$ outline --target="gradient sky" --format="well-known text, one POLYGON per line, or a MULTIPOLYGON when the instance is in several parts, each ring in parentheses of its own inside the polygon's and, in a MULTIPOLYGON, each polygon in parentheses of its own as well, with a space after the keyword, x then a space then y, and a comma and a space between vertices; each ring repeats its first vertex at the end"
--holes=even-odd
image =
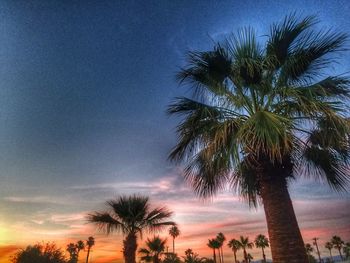
MULTIPOLYGON (((262 42, 271 23, 282 19, 284 15, 295 11, 304 15, 317 14, 321 22, 318 26, 350 33, 350 2, 344 1, 162 1, 11 1, 2 0, 0 6, 0 263, 8 262, 8 255, 18 248, 39 241, 55 241, 63 247, 66 243, 94 235, 96 239, 96 246, 92 254, 93 262, 118 262, 122 260, 121 253, 122 237, 117 235, 106 237, 85 222, 87 212, 104 209, 104 201, 119 194, 140 193, 150 196, 154 205, 166 205, 175 212, 174 220, 178 222, 182 233, 177 242, 178 251, 181 255, 185 249, 191 247, 202 256, 210 256, 211 252, 206 247, 207 240, 221 231, 229 238, 248 235, 252 238, 259 233, 268 234, 262 209, 252 210, 235 195, 225 191, 212 200, 205 202, 197 199, 181 178, 181 169, 168 162, 167 156, 176 139, 174 130, 178 120, 166 116, 165 109, 173 97, 186 94, 186 87, 179 87, 173 76, 184 63, 184 55, 187 50, 205 50, 210 48, 213 42, 243 26, 251 25, 256 29, 262 42)), ((313 236, 320 236, 321 252, 326 255, 323 244, 335 233, 350 241, 350 194, 335 194, 324 185, 304 180, 291 184, 291 193, 304 239, 308 243, 313 236)), ((350 72, 350 51, 340 58, 340 63, 330 70, 330 74, 350 72)), ((225 256, 233 257, 226 247, 225 256)), ((258 250, 252 253, 259 259, 258 250)))

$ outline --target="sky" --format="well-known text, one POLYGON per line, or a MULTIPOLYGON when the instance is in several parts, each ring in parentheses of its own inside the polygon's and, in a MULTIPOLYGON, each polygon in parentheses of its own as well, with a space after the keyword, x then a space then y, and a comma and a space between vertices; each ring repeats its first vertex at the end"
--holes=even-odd
MULTIPOLYGON (((181 177, 181 168, 168 161, 167 156, 176 141, 175 129, 179 120, 166 115, 165 109, 175 96, 189 95, 188 88, 177 85, 175 74, 184 63, 186 50, 208 50, 218 40, 244 26, 255 27, 260 41, 265 41, 271 23, 280 21, 287 14, 294 12, 303 15, 316 14, 320 21, 318 28, 330 28, 350 34, 350 1, 232 1, 189 1, 11 1, 1 0, 0 5, 0 263, 8 262, 8 257, 19 248, 42 241, 55 241, 62 247, 71 242, 93 235, 97 241, 92 255, 92 262, 121 262, 122 236, 118 235, 107 237, 85 221, 89 212, 103 210, 105 201, 122 194, 138 193, 149 196, 154 206, 166 206, 175 212, 173 219, 178 223, 181 233, 176 242, 177 250, 182 256, 184 249, 191 248, 202 256, 210 256, 211 252, 206 246, 207 240, 221 231, 230 239, 245 234, 252 239, 259 233, 268 234, 262 208, 250 209, 236 194, 226 190, 211 200, 204 201, 197 198, 181 177)), ((334 233, 350 241, 350 194, 333 193, 326 185, 305 180, 291 183, 290 191, 305 243, 315 236, 320 237, 321 253, 327 255, 323 245, 334 233)), ((350 52, 345 52, 329 74, 340 74, 350 71, 350 52)), ((225 248, 225 257, 232 258, 229 248, 225 248)), ((252 250, 253 257, 259 258, 259 251, 252 250)), ((164 232, 160 236, 166 237, 168 233, 164 232)))

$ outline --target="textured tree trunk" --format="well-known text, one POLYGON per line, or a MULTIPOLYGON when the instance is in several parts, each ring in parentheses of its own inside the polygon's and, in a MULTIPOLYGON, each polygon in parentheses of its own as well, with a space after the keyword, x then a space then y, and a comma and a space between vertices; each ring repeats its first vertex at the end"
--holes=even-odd
POLYGON ((289 194, 285 177, 281 174, 276 174, 260 180, 260 194, 262 198, 267 222, 268 230, 271 246, 272 258, 274 263, 308 263, 308 258, 305 250, 304 243, 302 238, 289 194))
POLYGON ((86 259, 86 263, 88 263, 90 251, 90 247, 88 247, 87 255, 86 259))
POLYGON ((129 233, 123 242, 124 246, 123 252, 125 263, 136 263, 136 258, 137 242, 137 238, 135 234, 133 233, 129 233))
POLYGON ((265 256, 263 247, 262 247, 263 261, 265 263, 266 263, 266 256, 265 256))

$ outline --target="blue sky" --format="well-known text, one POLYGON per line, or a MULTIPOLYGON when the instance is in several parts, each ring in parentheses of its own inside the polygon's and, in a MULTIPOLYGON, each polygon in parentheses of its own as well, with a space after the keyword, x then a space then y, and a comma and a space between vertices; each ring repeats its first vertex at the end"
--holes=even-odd
MULTIPOLYGON (((271 23, 279 21, 287 14, 294 12, 303 15, 316 14, 321 22, 318 27, 325 27, 350 33, 350 5, 348 1, 263 1, 1 1, 0 8, 0 225, 12 232, 21 232, 24 226, 39 231, 52 231, 66 227, 54 220, 39 224, 54 215, 79 215, 98 208, 105 200, 119 193, 141 191, 157 200, 183 200, 173 188, 185 189, 186 195, 200 208, 201 204, 182 182, 179 169, 167 161, 167 156, 176 139, 175 130, 178 119, 166 116, 165 109, 174 97, 188 94, 186 87, 178 87, 174 75, 183 64, 186 50, 208 50, 214 42, 244 26, 252 25, 263 43, 271 23), (162 182, 168 178, 174 180, 162 190, 162 182), (157 189, 149 189, 149 184, 157 189)), ((305 188, 295 187, 291 194, 297 199, 312 200, 316 198, 345 202, 341 207, 349 206, 349 195, 335 196, 325 187, 307 183, 305 188)), ((350 72, 350 53, 346 52, 340 60, 340 64, 330 69, 330 73, 350 72)), ((0 244, 15 242, 12 237, 0 237, 0 244)), ((237 202, 238 209, 249 213, 245 205, 237 202)), ((213 220, 215 215, 208 214, 204 220, 213 220)), ((340 218, 348 216, 338 211, 340 218)), ((231 203, 223 203, 226 210, 231 203)), ((80 232, 74 235, 79 238, 80 232)))

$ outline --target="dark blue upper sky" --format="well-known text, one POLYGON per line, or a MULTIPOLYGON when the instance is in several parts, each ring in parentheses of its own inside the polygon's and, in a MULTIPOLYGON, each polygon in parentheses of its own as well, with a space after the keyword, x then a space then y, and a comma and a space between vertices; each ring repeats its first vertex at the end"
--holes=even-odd
MULTIPOLYGON (((185 51, 192 49, 208 49, 212 44, 212 39, 217 40, 243 26, 252 25, 263 41, 271 23, 282 19, 284 15, 295 11, 303 15, 317 14, 323 26, 350 33, 350 6, 348 1, 180 1, 1 1, 0 10, 0 195, 5 196, 12 192, 30 191, 40 184, 42 191, 59 192, 61 186, 83 183, 91 183, 128 180, 132 177, 139 178, 161 177, 172 167, 165 158, 175 140, 174 128, 177 120, 166 117, 165 110, 172 97, 183 95, 187 89, 178 87, 174 75, 183 62, 185 51)), ((335 71, 341 72, 350 71, 348 52, 335 71)))

